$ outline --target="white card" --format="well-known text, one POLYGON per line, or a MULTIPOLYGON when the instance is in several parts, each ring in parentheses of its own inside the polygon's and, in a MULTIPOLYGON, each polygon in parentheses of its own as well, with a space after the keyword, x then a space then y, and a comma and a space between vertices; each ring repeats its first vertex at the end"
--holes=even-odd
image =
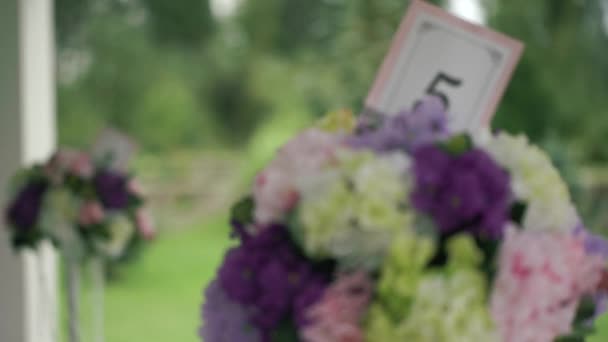
POLYGON ((126 135, 114 129, 106 128, 100 134, 92 147, 92 157, 96 160, 110 160, 110 167, 123 171, 127 171, 130 161, 137 149, 136 144, 126 135))
POLYGON ((439 8, 418 0, 413 0, 403 20, 369 94, 366 100, 366 109, 389 115, 394 114, 403 109, 409 109, 419 100, 428 95, 436 95, 443 99, 448 109, 448 126, 455 131, 470 131, 489 124, 523 50, 523 45, 518 41, 504 35, 460 19, 439 8))

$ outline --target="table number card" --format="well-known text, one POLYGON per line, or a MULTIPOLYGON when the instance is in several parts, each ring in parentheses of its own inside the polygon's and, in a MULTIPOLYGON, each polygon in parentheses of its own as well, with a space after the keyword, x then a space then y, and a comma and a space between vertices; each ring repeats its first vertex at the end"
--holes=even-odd
POLYGON ((130 161, 137 149, 136 145, 130 137, 114 129, 106 128, 100 134, 92 147, 92 156, 97 160, 104 160, 109 159, 111 167, 118 170, 127 171, 130 161))
POLYGON ((402 22, 373 86, 366 100, 367 110, 388 114, 393 114, 405 108, 410 108, 419 100, 427 95, 435 95, 442 99, 448 110, 450 128, 456 131, 471 130, 489 124, 500 99, 523 50, 523 46, 520 42, 501 34, 458 18, 439 8, 418 0, 413 0, 405 17, 402 22))

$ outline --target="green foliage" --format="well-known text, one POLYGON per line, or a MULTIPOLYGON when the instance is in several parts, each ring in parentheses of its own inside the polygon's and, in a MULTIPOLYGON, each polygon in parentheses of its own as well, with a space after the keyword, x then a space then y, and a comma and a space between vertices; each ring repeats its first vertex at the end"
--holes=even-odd
POLYGON ((232 207, 231 211, 230 220, 237 223, 242 224, 249 224, 254 222, 253 216, 254 206, 254 202, 252 196, 247 196, 239 201, 232 207))
POLYGON ((599 0, 588 1, 554 0, 531 1, 521 0, 485 0, 485 4, 490 14, 490 25, 522 40, 526 45, 524 57, 504 98, 496 122, 496 126, 529 133, 536 141, 542 141, 554 135, 559 137, 563 146, 574 146, 579 152, 582 159, 592 161, 608 161, 608 151, 597 143, 608 129, 608 121, 599 119, 608 107, 608 99, 605 95, 608 90, 608 63, 604 57, 608 49, 608 38, 603 20, 603 11, 599 0))
POLYGON ((199 45, 209 38, 213 31, 214 26, 214 22, 212 17, 208 0, 182 0, 178 1, 156 0, 143 0, 144 7, 148 10, 148 22, 153 34, 158 41, 167 44, 180 44, 187 47, 199 45))

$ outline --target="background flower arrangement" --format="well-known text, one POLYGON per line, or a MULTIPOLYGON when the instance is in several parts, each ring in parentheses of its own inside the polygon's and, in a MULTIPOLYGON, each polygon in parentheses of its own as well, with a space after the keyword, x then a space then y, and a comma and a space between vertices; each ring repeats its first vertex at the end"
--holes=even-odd
POLYGON ((289 141, 255 179, 252 194, 233 207, 232 224, 239 244, 228 251, 215 279, 208 288, 202 310, 203 324, 199 332, 204 341, 474 341, 531 341, 582 340, 593 331, 593 320, 605 310, 608 243, 586 231, 570 198, 569 191, 546 154, 520 136, 485 132, 476 136, 450 133, 442 104, 437 98, 427 98, 412 109, 387 118, 364 116, 357 122, 345 112, 335 113, 289 141))
POLYGON ((152 239, 155 233, 151 218, 144 206, 144 199, 141 188, 135 177, 113 168, 108 160, 94 162, 86 152, 67 150, 60 150, 43 165, 37 165, 19 172, 13 179, 14 196, 6 211, 6 218, 9 225, 14 248, 36 247, 40 241, 47 239, 51 241, 66 253, 76 254, 80 259, 89 256, 99 256, 115 260, 129 255, 143 240, 152 239))

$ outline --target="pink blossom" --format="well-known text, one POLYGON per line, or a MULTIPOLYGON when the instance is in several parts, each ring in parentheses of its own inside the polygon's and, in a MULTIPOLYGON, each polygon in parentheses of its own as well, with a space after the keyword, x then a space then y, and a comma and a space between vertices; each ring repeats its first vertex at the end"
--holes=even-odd
POLYGON ((141 208, 136 211, 135 216, 136 226, 140 234, 144 239, 148 240, 152 240, 156 235, 156 231, 154 225, 153 220, 150 214, 147 210, 141 208))
POLYGON ((82 178, 90 178, 93 174, 94 170, 94 166, 91 161, 90 156, 86 153, 71 149, 60 149, 54 154, 45 166, 45 171, 53 181, 57 183, 62 182, 65 174, 70 173, 82 178))
POLYGON ((143 187, 139 181, 133 178, 132 178, 128 181, 127 186, 127 188, 128 192, 134 195, 139 197, 143 197, 145 192, 143 188, 143 187))
POLYGON ((299 197, 297 186, 297 181, 300 177, 313 174, 329 164, 334 158, 334 152, 338 145, 337 137, 317 129, 308 129, 301 133, 281 148, 272 162, 257 175, 253 190, 255 205, 255 211, 254 215, 257 223, 264 225, 281 219, 285 213, 295 206, 299 197))
POLYGON ((79 213, 78 220, 79 224, 83 226, 87 226, 97 224, 102 222, 105 216, 105 214, 102 206, 99 202, 95 201, 87 201, 81 205, 79 213))
POLYGON ((569 334, 579 301, 583 295, 593 293, 597 287, 601 278, 602 262, 601 257, 587 254, 582 239, 571 234, 552 232, 542 232, 509 230, 502 247, 499 259, 499 273, 495 281, 491 304, 492 314, 504 342, 540 342, 551 341, 560 335, 569 334))
POLYGON ((94 170, 94 166, 89 155, 83 152, 79 152, 74 155, 72 160, 70 162, 69 167, 69 171, 73 174, 82 178, 89 178, 93 176, 94 170))
POLYGON ((358 272, 351 274, 341 275, 325 292, 321 300, 309 309, 308 314, 311 324, 303 329, 301 334, 304 341, 309 342, 360 342, 364 340, 364 335, 360 325, 362 319, 370 302, 373 284, 367 274, 363 272, 358 272))

